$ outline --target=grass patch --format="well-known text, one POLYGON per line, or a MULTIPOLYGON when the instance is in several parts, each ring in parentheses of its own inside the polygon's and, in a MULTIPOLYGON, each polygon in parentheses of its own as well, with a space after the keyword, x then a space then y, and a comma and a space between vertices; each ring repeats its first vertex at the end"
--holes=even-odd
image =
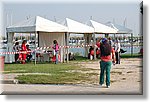
POLYGON ((87 57, 79 56, 75 56, 75 58, 76 60, 74 61, 80 61, 78 62, 83 61, 90 61, 87 57))
POLYGON ((111 83, 117 82, 117 80, 110 80, 111 83))
POLYGON ((133 71, 129 71, 126 73, 133 73, 133 71))
POLYGON ((122 78, 122 80, 126 80, 126 78, 122 78))
POLYGON ((21 70, 25 73, 59 73, 66 70, 71 69, 69 70, 78 69, 76 66, 65 64, 56 64, 58 65, 54 64, 36 64, 38 65, 30 64, 23 64, 25 65, 21 64, 5 64, 4 71, 9 71, 9 73, 20 73, 20 69, 21 70))
POLYGON ((121 75, 122 73, 123 72, 115 71, 111 71, 112 74, 117 74, 121 75))
POLYGON ((87 76, 80 73, 62 73, 64 74, 60 74, 44 75, 22 75, 17 77, 17 78, 19 81, 19 83, 28 84, 78 84, 78 82, 87 81, 89 80, 88 77, 85 77, 87 76))
POLYGON ((21 73, 24 75, 20 75, 15 78, 18 79, 19 83, 28 84, 76 84, 89 83, 93 81, 94 79, 91 77, 97 77, 98 75, 97 73, 89 72, 92 70, 88 68, 80 68, 80 66, 74 65, 71 63, 60 63, 56 65, 57 64, 39 64, 35 65, 30 63, 26 64, 5 64, 4 73, 21 73), (30 73, 31 74, 26 74, 26 73, 30 73))
POLYGON ((128 54, 123 54, 119 57, 124 58, 141 58, 143 57, 139 54, 132 54, 134 55, 128 54))

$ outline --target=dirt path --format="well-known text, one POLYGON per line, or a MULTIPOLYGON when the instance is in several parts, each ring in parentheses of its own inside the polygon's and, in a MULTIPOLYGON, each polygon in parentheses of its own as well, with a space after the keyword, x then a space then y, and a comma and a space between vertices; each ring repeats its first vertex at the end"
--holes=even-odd
MULTIPOLYGON (((142 92, 142 74, 143 70, 142 63, 142 59, 138 58, 129 58, 127 59, 121 59, 121 64, 113 65, 111 71, 111 89, 120 90, 124 91, 127 90, 133 90, 137 92, 142 92)), ((98 73, 99 75, 100 71, 100 68, 99 61, 93 61, 89 62, 82 62, 78 63, 78 65, 83 67, 84 68, 89 68, 96 69, 92 71, 95 73, 98 73)), ((98 84, 97 79, 99 82, 99 79, 95 78, 96 81, 95 82, 96 86, 98 84)))

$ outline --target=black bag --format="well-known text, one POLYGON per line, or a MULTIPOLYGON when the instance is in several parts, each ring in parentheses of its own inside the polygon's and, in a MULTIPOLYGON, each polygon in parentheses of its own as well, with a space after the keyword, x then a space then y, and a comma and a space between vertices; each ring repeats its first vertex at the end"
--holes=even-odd
POLYGON ((106 44, 101 44, 100 49, 101 54, 100 52, 101 56, 106 56, 111 55, 111 47, 109 43, 104 43, 106 44))

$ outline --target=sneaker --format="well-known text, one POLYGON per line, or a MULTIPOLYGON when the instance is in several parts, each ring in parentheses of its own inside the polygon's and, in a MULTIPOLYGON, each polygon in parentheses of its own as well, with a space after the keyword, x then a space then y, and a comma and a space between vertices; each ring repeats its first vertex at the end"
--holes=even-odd
POLYGON ((110 86, 107 86, 107 88, 110 88, 110 86))
POLYGON ((104 87, 104 84, 100 84, 100 87, 104 87))

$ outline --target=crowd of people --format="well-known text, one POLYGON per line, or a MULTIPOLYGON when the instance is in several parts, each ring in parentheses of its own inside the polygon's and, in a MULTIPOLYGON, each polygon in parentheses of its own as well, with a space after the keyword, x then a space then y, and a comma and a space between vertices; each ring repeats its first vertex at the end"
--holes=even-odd
POLYGON ((16 42, 14 46, 13 45, 13 50, 16 52, 22 52, 20 53, 16 53, 15 56, 15 63, 21 62, 22 64, 26 64, 25 63, 30 61, 32 57, 31 50, 29 47, 29 45, 25 44, 28 42, 25 40, 23 41, 21 46, 19 46, 19 42, 16 42))
MULTIPOLYGON (((116 39, 114 43, 111 39, 112 38, 109 38, 107 39, 110 46, 114 49, 115 53, 116 63, 114 64, 120 64, 120 56, 121 50, 122 50, 118 39, 116 39)), ((100 52, 100 47, 102 43, 102 40, 103 38, 100 40, 101 39, 97 40, 96 45, 96 58, 100 58, 100 57, 101 53, 100 55, 101 50, 100 52)), ((94 59, 94 46, 90 46, 89 51, 88 57, 90 60, 94 59)))
MULTIPOLYGON (((30 45, 28 45, 26 40, 23 40, 23 41, 20 47, 19 42, 16 41, 14 46, 13 47, 13 51, 15 52, 19 52, 21 53, 16 53, 15 56, 15 63, 20 63, 21 62, 23 64, 27 63, 25 62, 30 62, 32 58, 31 48, 30 50, 29 46, 30 45)), ((58 64, 59 58, 59 46, 57 40, 54 40, 53 43, 53 48, 52 46, 53 50, 53 61, 56 63, 54 64, 58 64)))

